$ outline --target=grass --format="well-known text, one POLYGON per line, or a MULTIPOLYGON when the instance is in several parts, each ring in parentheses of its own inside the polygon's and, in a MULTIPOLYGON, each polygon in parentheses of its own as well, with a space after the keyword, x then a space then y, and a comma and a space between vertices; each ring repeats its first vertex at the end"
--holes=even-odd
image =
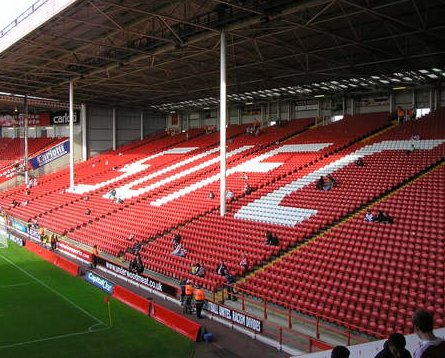
POLYGON ((0 356, 17 358, 26 357, 41 358, 60 357, 64 358, 79 357, 85 358, 116 357, 190 357, 194 343, 166 327, 115 300, 110 300, 113 323, 110 327, 107 304, 103 302, 105 293, 78 277, 71 276, 11 242, 7 249, 0 249, 0 356))

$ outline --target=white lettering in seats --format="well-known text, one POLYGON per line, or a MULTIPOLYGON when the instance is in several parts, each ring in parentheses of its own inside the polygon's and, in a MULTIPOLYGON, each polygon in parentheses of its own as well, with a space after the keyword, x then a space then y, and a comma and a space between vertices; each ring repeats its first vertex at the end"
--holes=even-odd
MULTIPOLYGON (((312 216, 317 214, 317 210, 312 209, 289 207, 280 205, 285 196, 289 195, 314 182, 320 178, 320 176, 325 176, 354 162, 360 157, 364 157, 388 150, 406 151, 411 149, 413 144, 413 140, 400 140, 398 141, 384 141, 366 146, 329 164, 270 193, 240 208, 235 215, 235 218, 293 227, 312 216)), ((445 142, 442 138, 434 140, 419 140, 415 141, 415 150, 430 150, 445 142)))

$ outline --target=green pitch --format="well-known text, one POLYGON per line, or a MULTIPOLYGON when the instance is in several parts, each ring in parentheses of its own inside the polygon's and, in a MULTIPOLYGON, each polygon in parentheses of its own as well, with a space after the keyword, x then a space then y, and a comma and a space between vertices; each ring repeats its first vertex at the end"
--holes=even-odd
POLYGON ((10 243, 8 248, 0 249, 0 357, 10 358, 19 358, 23 357, 38 358, 60 357, 64 358, 137 357, 190 357, 193 349, 193 342, 115 300, 110 300, 112 321, 110 326, 108 308, 104 300, 105 293, 81 279, 69 275, 22 248, 10 243))

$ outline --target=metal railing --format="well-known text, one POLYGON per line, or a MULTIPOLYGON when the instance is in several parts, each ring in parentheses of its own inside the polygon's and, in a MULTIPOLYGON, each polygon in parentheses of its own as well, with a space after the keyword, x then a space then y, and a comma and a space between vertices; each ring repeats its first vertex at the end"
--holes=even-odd
MULTIPOLYGON (((314 312, 300 307, 294 307, 288 302, 279 302, 263 295, 259 294, 252 295, 248 290, 237 287, 231 294, 232 297, 236 297, 236 309, 242 312, 250 314, 258 318, 263 320, 264 328, 263 335, 273 339, 280 344, 308 352, 316 351, 320 349, 328 349, 329 343, 333 338, 344 345, 348 345, 362 343, 366 343, 373 339, 384 337, 380 333, 367 329, 333 317, 328 317, 318 312, 314 312)), ((224 303, 227 299, 227 285, 220 285, 218 291, 214 293, 212 298, 213 302, 217 302, 224 303)))
POLYGON ((50 0, 38 0, 8 25, 1 30, 0 33, 0 39, 2 38, 14 28, 31 15, 38 9, 42 6, 47 2, 50 0))

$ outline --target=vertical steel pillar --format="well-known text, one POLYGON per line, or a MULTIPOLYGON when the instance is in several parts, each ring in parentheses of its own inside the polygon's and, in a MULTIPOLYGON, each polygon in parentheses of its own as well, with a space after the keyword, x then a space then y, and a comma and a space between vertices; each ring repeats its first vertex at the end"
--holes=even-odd
POLYGON ((226 209, 226 37, 225 32, 223 29, 221 32, 220 51, 220 215, 225 217, 226 209))
POLYGON ((69 137, 70 155, 69 159, 70 169, 70 189, 73 190, 74 188, 74 107, 74 84, 72 78, 69 83, 69 137))
POLYGON ((24 168, 25 184, 28 185, 29 183, 28 161, 28 118, 29 114, 28 103, 28 97, 29 96, 25 95, 24 102, 25 111, 24 116, 24 158, 23 160, 24 168))

